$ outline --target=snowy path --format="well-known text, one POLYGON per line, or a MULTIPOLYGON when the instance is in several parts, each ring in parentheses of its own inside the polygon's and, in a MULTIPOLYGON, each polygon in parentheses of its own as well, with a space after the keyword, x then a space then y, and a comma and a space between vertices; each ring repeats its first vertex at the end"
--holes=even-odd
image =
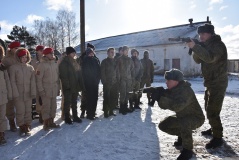
MULTIPOLYGON (((156 103, 153 108, 146 105, 147 100, 145 95, 142 96, 143 105, 141 105, 142 109, 124 116, 116 111, 118 115, 107 119, 103 118, 102 105, 102 96, 100 95, 98 103, 97 113, 98 119, 94 121, 83 119, 83 124, 65 125, 60 118, 60 97, 58 97, 58 108, 56 120, 61 124, 61 128, 52 130, 48 132, 43 131, 37 120, 34 120, 32 124, 32 136, 28 137, 20 138, 17 133, 6 131, 7 145, 0 147, 0 160, 9 160, 13 159, 26 160, 51 160, 55 159, 64 160, 145 160, 174 159, 179 155, 180 151, 171 145, 176 140, 176 136, 171 136, 160 131, 157 127, 159 122, 164 118, 174 113, 172 111, 160 109, 156 103)), ((194 150, 195 156, 191 159, 239 159, 239 95, 239 80, 230 80, 221 115, 224 128, 224 138, 225 142, 223 146, 214 150, 206 150, 204 146, 209 141, 209 137, 201 137, 200 132, 208 128, 208 121, 200 128, 193 133, 194 143, 194 150)), ((204 103, 203 96, 203 87, 201 79, 191 79, 192 86, 201 105, 203 107, 204 103)), ((161 78, 156 77, 154 86, 165 85, 161 78)), ((102 85, 99 90, 102 91, 102 85)))

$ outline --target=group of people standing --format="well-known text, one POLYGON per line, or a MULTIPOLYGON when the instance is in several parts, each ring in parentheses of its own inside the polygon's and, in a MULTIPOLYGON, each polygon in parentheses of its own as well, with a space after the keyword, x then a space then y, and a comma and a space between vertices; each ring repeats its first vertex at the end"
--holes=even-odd
POLYGON ((62 92, 62 118, 66 124, 81 123, 84 117, 91 120, 96 119, 96 110, 98 98, 98 87, 101 79, 104 93, 103 96, 104 100, 103 105, 104 117, 106 118, 113 115, 117 115, 112 111, 119 106, 120 113, 124 115, 132 111, 136 108, 140 109, 139 104, 139 96, 133 97, 129 97, 129 91, 138 91, 143 84, 140 84, 142 78, 148 87, 153 82, 153 64, 149 57, 148 51, 145 51, 144 58, 140 61, 138 57, 139 53, 135 48, 131 50, 132 58, 128 57, 129 47, 125 46, 119 48, 119 53, 115 57, 115 49, 111 47, 107 51, 107 58, 103 60, 101 64, 95 53, 95 47, 88 43, 86 50, 80 57, 76 57, 76 50, 72 47, 66 47, 66 50, 61 58, 57 60, 54 54, 53 48, 46 47, 39 45, 35 48, 36 52, 36 56, 32 59, 29 51, 21 46, 20 42, 14 41, 9 44, 6 56, 3 47, 0 48, 1 54, 1 59, 0 72, 1 76, 0 83, 1 99, 0 135, 1 145, 6 144, 4 136, 4 132, 7 128, 7 117, 11 131, 16 133, 18 125, 20 136, 31 135, 32 109, 32 100, 36 100, 36 110, 39 115, 39 122, 43 124, 43 129, 47 131, 52 128, 58 128, 61 126, 54 122, 57 107, 56 98, 62 92), (79 118, 76 104, 81 91, 81 114, 79 118), (150 74, 148 69, 144 71, 143 65, 150 66, 150 74), (120 103, 118 101, 120 94, 120 103), (130 105, 127 105, 128 101, 130 105))

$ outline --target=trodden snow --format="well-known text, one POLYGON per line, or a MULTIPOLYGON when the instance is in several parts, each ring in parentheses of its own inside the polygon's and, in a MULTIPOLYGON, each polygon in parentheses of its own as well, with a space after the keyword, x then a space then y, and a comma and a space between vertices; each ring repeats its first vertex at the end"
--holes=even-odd
MULTIPOLYGON (((4 133, 8 144, 0 147, 0 160, 13 160, 17 159, 22 160, 151 160, 168 159, 166 160, 176 159, 180 152, 180 148, 174 148, 173 143, 177 137, 166 134, 158 129, 159 122, 168 116, 175 113, 168 110, 161 110, 156 102, 153 108, 147 105, 147 98, 144 93, 141 101, 144 103, 140 106, 143 110, 136 110, 135 112, 124 115, 118 113, 118 110, 115 110, 117 116, 106 118, 103 117, 102 104, 103 100, 102 95, 102 84, 99 87, 99 98, 97 108, 97 119, 93 121, 86 119, 80 124, 67 125, 60 119, 61 111, 60 107, 61 101, 61 97, 57 97, 57 114, 55 119, 61 126, 61 128, 51 130, 47 132, 43 130, 37 119, 32 122, 32 135, 28 137, 20 137, 17 132, 13 133, 8 130, 4 133)), ((193 131, 194 147, 194 154, 192 159, 239 159, 239 81, 238 76, 229 76, 229 82, 221 113, 221 118, 224 129, 224 142, 223 146, 216 149, 205 149, 205 145, 211 138, 201 136, 201 131, 210 128, 207 119, 201 127, 193 131)), ((187 79, 191 84, 199 102, 204 112, 204 94, 203 79, 199 77, 187 79)), ((162 76, 155 76, 153 86, 162 86, 166 87, 165 82, 162 76)), ((78 102, 78 114, 80 114, 80 99, 78 102)))

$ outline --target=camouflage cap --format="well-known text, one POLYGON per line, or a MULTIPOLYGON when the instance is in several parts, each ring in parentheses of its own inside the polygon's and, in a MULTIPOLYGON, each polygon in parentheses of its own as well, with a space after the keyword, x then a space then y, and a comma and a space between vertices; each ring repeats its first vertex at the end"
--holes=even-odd
POLYGON ((184 76, 182 72, 179 70, 174 68, 170 70, 165 72, 164 78, 167 80, 184 81, 182 80, 184 80, 183 76, 184 76))

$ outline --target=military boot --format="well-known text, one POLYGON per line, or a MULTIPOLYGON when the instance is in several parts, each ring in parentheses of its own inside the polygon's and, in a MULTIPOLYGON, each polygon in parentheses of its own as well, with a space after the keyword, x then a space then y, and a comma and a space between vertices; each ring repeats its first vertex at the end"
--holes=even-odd
POLYGON ((5 136, 4 132, 0 132, 0 147, 2 145, 6 145, 7 142, 6 141, 4 137, 5 136))
POLYGON ((82 110, 80 117, 81 118, 85 118, 85 110, 82 110))
POLYGON ((177 147, 182 146, 182 138, 178 136, 178 137, 177 141, 174 142, 174 146, 177 147))
POLYGON ((79 123, 83 123, 82 122, 81 118, 78 117, 78 113, 79 112, 75 111, 73 113, 73 122, 79 123))
POLYGON ((10 131, 15 132, 17 131, 17 127, 16 126, 15 121, 16 120, 12 119, 10 120, 9 121, 10 131))
POLYGON ((211 139, 209 143, 207 143, 205 147, 207 148, 205 149, 211 149, 212 147, 212 149, 222 146, 223 142, 223 139, 221 138, 215 138, 211 139))
POLYGON ((19 126, 19 134, 21 137, 25 136, 25 129, 26 131, 25 127, 26 129, 25 125, 26 124, 19 126))
POLYGON ((31 125, 25 124, 25 135, 30 136, 31 134, 31 125))
POLYGON ((49 118, 49 128, 60 128, 60 125, 55 123, 53 118, 49 118))
POLYGON ((141 108, 139 106, 140 99, 138 99, 140 98, 136 99, 134 107, 136 109, 140 109, 141 111, 141 108))
POLYGON ((65 113, 65 120, 64 120, 66 124, 70 124, 69 125, 73 124, 73 122, 69 115, 69 113, 65 113))
POLYGON ((134 111, 133 100, 129 100, 129 105, 130 103, 129 107, 128 112, 133 112, 134 111))
POLYGON ((50 127, 49 126, 49 119, 45 119, 43 122, 43 130, 48 131, 49 131, 50 127))
POLYGON ((182 152, 181 153, 178 157, 177 160, 190 160, 188 159, 192 158, 193 152, 194 151, 190 150, 183 148, 182 152))

